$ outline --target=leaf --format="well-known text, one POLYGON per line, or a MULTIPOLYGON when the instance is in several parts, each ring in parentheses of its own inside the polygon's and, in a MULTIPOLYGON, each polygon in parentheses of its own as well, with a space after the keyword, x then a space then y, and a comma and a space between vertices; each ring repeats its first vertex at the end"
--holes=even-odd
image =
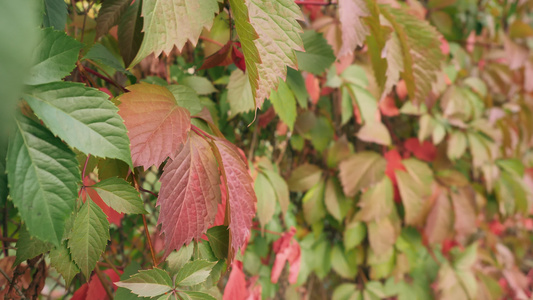
POLYGON ((322 220, 326 214, 326 210, 324 204, 324 194, 325 184, 323 180, 321 180, 308 191, 305 194, 302 200, 303 204, 303 209, 304 217, 307 223, 311 225, 322 220))
MULTIPOLYGON (((391 24, 397 35, 401 45, 404 69, 401 77, 405 80, 409 96, 414 103, 423 103, 430 92, 431 92, 432 84, 437 78, 437 74, 440 70, 444 57, 440 49, 440 45, 439 34, 436 29, 429 25, 426 20, 421 20, 404 10, 385 6, 380 6, 380 10, 383 15, 391 24)), ((394 64, 392 67, 397 68, 394 64)))
POLYGON ((246 288, 246 282, 245 275, 243 269, 242 262, 238 261, 234 261, 232 265, 232 269, 230 274, 226 285, 224 291, 223 300, 246 299, 248 295, 248 292, 246 288))
POLYGON ((11 197, 14 204, 18 209, 21 217, 31 235, 43 241, 50 242, 56 246, 60 244, 63 234, 65 223, 74 210, 78 187, 77 183, 81 181, 78 165, 75 155, 71 150, 43 126, 25 117, 21 116, 17 118, 15 131, 11 136, 7 157, 7 165, 8 179, 11 197))
MULTIPOLYGON (((107 66, 111 67, 117 71, 124 73, 126 73, 125 69, 121 62, 102 44, 95 44, 87 53, 83 58, 84 60, 89 59, 97 63, 107 66)), ((108 2, 103 2, 106 3, 108 2)))
POLYGON ((44 0, 44 6, 43 27, 52 27, 57 30, 61 31, 65 30, 65 23, 66 25, 68 11, 67 10, 67 6, 64 0, 44 0))
POLYGON ((191 286, 199 284, 205 281, 209 275, 216 262, 210 262, 206 260, 196 260, 187 263, 180 269, 176 275, 175 280, 175 285, 186 286, 191 286))
POLYGON ((285 266, 286 262, 290 265, 288 282, 294 285, 297 281, 300 269, 301 259, 301 250, 299 244, 294 238, 296 231, 296 227, 291 227, 291 229, 283 234, 280 239, 276 240, 273 244, 273 251, 277 254, 272 268, 271 277, 271 283, 277 283, 282 272, 285 266))
POLYGON ((168 273, 163 270, 155 268, 155 269, 146 270, 142 270, 137 273, 133 275, 129 278, 115 283, 117 286, 129 289, 133 293, 142 297, 153 297, 169 292, 172 288, 172 280, 168 274, 168 273))
POLYGON ((294 94, 299 105, 303 108, 307 108, 307 104, 309 95, 305 86, 305 81, 301 73, 289 67, 287 70, 287 75, 286 82, 290 89, 294 94))
POLYGON ((80 268, 85 277, 88 279, 102 253, 103 253, 110 238, 109 233, 109 223, 105 214, 89 197, 81 208, 76 217, 73 226, 68 245, 73 259, 80 268))
POLYGON ((386 59, 388 66, 386 72, 386 79, 383 92, 381 97, 384 97, 391 92, 393 87, 397 84, 400 79, 400 75, 404 70, 403 50, 401 43, 397 34, 394 31, 390 36, 390 37, 387 41, 383 50, 382 56, 386 59))
POLYGON ((322 74, 325 70, 329 68, 336 59, 331 47, 324 38, 321 33, 319 33, 313 30, 309 30, 304 32, 301 36, 304 46, 305 52, 296 51, 296 56, 298 63, 298 68, 302 71, 309 72, 318 75, 322 74))
POLYGON ((102 282, 96 273, 92 275, 90 280, 88 284, 87 294, 86 299, 106 299, 107 295, 106 291, 104 287, 104 284, 109 286, 109 283, 111 283, 111 289, 112 291, 117 288, 113 283, 120 280, 118 272, 123 273, 120 271, 115 272, 113 269, 107 269, 102 272, 103 281, 102 282))
POLYGON ((352 155, 348 158, 339 164, 339 177, 343 187, 344 193, 349 197, 355 196, 359 190, 366 188, 380 181, 385 175, 386 162, 384 158, 375 152, 363 151, 352 155))
POLYGON ((77 265, 75 264, 67 247, 67 242, 65 241, 58 246, 50 250, 49 256, 50 258, 50 265, 56 269, 63 277, 67 286, 69 286, 72 280, 80 271, 77 265))
POLYGON ((338 275, 339 275, 343 278, 348 279, 354 278, 357 273, 357 268, 353 268, 350 266, 345 254, 341 246, 338 244, 333 247, 331 254, 331 261, 332 267, 338 275))
POLYGON ((402 201, 405 208, 405 223, 412 225, 419 224, 422 220, 424 216, 423 208, 428 197, 431 193, 431 184, 433 181, 433 174, 430 168, 425 164, 414 159, 408 159, 401 161, 407 171, 397 170, 395 172, 402 201))
POLYGON ((142 4, 142 8, 144 19, 143 31, 145 35, 138 53, 130 65, 131 67, 137 64, 144 58, 152 53, 157 57, 163 52, 168 55, 175 46, 180 52, 188 40, 195 46, 204 27, 208 29, 212 26, 215 15, 219 10, 218 4, 217 0, 200 0, 196 1, 178 0, 144 0, 142 4))
POLYGON ((428 242, 431 244, 441 243, 450 236, 453 228, 453 212, 448 193, 445 189, 439 189, 434 203, 428 215, 426 223, 424 230, 425 234, 428 238, 428 242))
POLYGON ((127 182, 121 178, 113 177, 102 181, 101 181, 91 186, 90 188, 94 189, 107 205, 119 213, 138 214, 143 214, 147 213, 144 208, 144 204, 138 191, 127 182))
POLYGON ((386 146, 391 145, 391 137, 389 132, 386 126, 379 122, 375 122, 373 123, 367 123, 358 131, 357 136, 360 139, 367 142, 371 142, 386 146))
POLYGON ((202 95, 208 95, 217 92, 217 91, 213 85, 208 79, 204 77, 194 76, 188 76, 186 77, 185 77, 180 80, 180 84, 184 85, 193 89, 197 94, 202 95))
POLYGON ((0 128, 6 128, 7 124, 12 120, 12 115, 15 108, 15 101, 17 101, 22 91, 23 84, 30 68, 33 64, 32 54, 41 37, 38 27, 40 2, 32 0, 22 0, 20 1, 4 1, 0 10, 0 18, 5 26, 0 26, 0 41, 2 41, 2 50, 0 54, 0 63, 2 71, 0 73, 0 89, 2 92, 2 109, 0 109, 0 128), (17 24, 15 27, 7 24, 17 24))
POLYGON ((343 283, 338 286, 335 289, 332 296, 332 300, 362 300, 361 294, 359 290, 357 290, 357 288, 355 284, 347 283, 343 283))
POLYGON ((176 101, 179 106, 188 109, 191 115, 195 115, 201 112, 203 107, 201 101, 198 97, 196 92, 191 88, 187 86, 181 85, 171 85, 167 86, 168 90, 172 93, 176 101))
POLYGON ((248 1, 240 0, 229 0, 235 22, 235 28, 241 42, 247 70, 256 107, 261 108, 264 99, 269 97, 271 89, 276 89, 280 78, 285 81, 286 75, 286 66, 297 68, 296 55, 294 50, 303 50, 303 44, 300 36, 301 28, 297 21, 302 19, 300 8, 291 0, 252 0, 248 1))
POLYGON ((143 25, 143 18, 141 17, 142 9, 141 11, 142 0, 134 2, 129 6, 124 14, 120 19, 117 32, 119 51, 123 59, 125 66, 129 66, 137 54, 142 42, 145 33, 142 31, 143 25))
POLYGON ((375 255, 382 255, 391 250, 396 240, 395 228, 390 218, 383 218, 377 221, 373 221, 368 223, 368 234, 370 246, 375 255))
POLYGON ((450 160, 454 160, 458 159, 462 157, 466 150, 467 144, 467 140, 466 136, 463 132, 459 131, 453 131, 450 135, 450 139, 448 141, 447 151, 447 155, 450 160))
POLYGON ((357 214, 357 219, 368 222, 373 221, 377 221, 389 215, 394 207, 393 198, 393 186, 391 181, 386 175, 380 182, 366 190, 362 195, 358 203, 361 208, 357 214))
POLYGON ((16 253, 16 259, 13 265, 18 265, 24 261, 35 257, 39 255, 49 251, 52 247, 52 245, 46 242, 40 240, 36 238, 31 237, 25 226, 21 224, 21 227, 16 245, 17 250, 16 253))
POLYGON ((165 248, 167 254, 174 249, 179 249, 184 243, 188 244, 194 238, 199 240, 207 230, 209 225, 213 223, 217 210, 217 205, 220 201, 219 176, 216 160, 210 150, 210 145, 201 137, 195 134, 191 134, 186 144, 172 158, 171 162, 166 164, 161 180, 161 189, 156 205, 161 207, 158 224, 162 224, 161 230, 165 235, 165 248))
POLYGON ((404 142, 405 149, 412 153, 415 157, 426 162, 430 162, 434 161, 437 157, 437 148, 429 141, 425 141, 421 143, 417 138, 413 137, 408 139, 404 142))
POLYGON ((289 188, 285 180, 277 173, 273 171, 269 170, 262 170, 262 171, 270 182, 273 187, 276 194, 276 197, 280 205, 282 213, 284 214, 287 212, 289 205, 290 201, 290 197, 289 188))
POLYGON ((284 123, 288 126, 292 132, 294 128, 294 124, 296 120, 296 101, 294 96, 292 92, 286 83, 280 80, 279 86, 277 91, 272 91, 270 96, 270 100, 277 114, 284 123))
POLYGON ((350 199, 347 198, 342 191, 342 188, 337 178, 331 177, 326 181, 324 200, 327 211, 336 219, 340 222, 342 222, 344 218, 350 207, 350 199))
POLYGON ((78 58, 78 54, 83 45, 71 37, 67 36, 65 32, 56 31, 51 28, 47 28, 42 31, 42 40, 34 50, 34 59, 35 64, 30 70, 29 76, 26 79, 25 83, 31 85, 36 85, 60 80, 69 74, 74 68, 78 58))
POLYGON ((187 291, 180 291, 179 294, 182 297, 187 300, 215 300, 217 299, 209 294, 203 292, 187 291))
POLYGON ((360 245, 367 235, 367 231, 364 223, 355 221, 357 222, 351 222, 345 227, 343 242, 344 240, 344 247, 347 251, 351 250, 360 245))
POLYGON ((230 115, 233 117, 239 113, 247 112, 255 108, 253 102, 254 104, 254 98, 251 87, 250 82, 248 79, 248 75, 239 69, 235 69, 230 75, 229 82, 227 87, 228 91, 227 99, 230 105, 231 111, 230 115))
POLYGON ((265 175, 260 172, 255 179, 254 188, 257 199, 257 211, 258 219, 262 229, 271 221, 275 211, 276 205, 276 196, 275 189, 265 175))
POLYGON ((369 31, 367 25, 363 23, 363 18, 369 16, 368 8, 364 0, 339 0, 339 20, 341 24, 342 36, 342 46, 339 52, 338 56, 341 57, 347 54, 353 53, 356 47, 362 46, 369 31))
POLYGON ((226 140, 216 139, 214 142, 219 153, 223 168, 222 173, 227 191, 230 216, 229 228, 231 236, 231 245, 235 253, 244 245, 249 236, 252 225, 252 220, 255 215, 257 199, 253 187, 253 182, 245 163, 237 148, 226 140))
POLYGON ((171 276, 174 276, 186 263, 190 261, 193 254, 194 248, 194 244, 191 243, 182 247, 177 251, 174 251, 168 255, 167 259, 168 265, 168 270, 171 276))
POLYGON ((178 105, 172 93, 165 87, 144 83, 140 83, 127 88, 130 92, 119 96, 119 113, 124 120, 131 143, 131 148, 133 163, 134 166, 143 166, 145 170, 154 165, 159 165, 169 156, 182 144, 186 142, 190 126, 190 115, 188 111, 178 105))
POLYGON ((228 257, 229 243, 229 232, 227 226, 222 226, 218 226, 212 227, 208 229, 206 234, 209 240, 209 244, 215 255, 218 259, 224 259, 228 257))
POLYGON ((37 116, 49 127, 51 131, 72 146, 87 154, 92 154, 103 158, 107 157, 120 159, 131 165, 131 157, 129 147, 129 141, 124 123, 117 110, 106 94, 93 88, 88 88, 79 83, 61 82, 56 82, 31 88, 24 97, 37 116))
POLYGON ((121 17, 126 11, 130 5, 131 0, 107 0, 102 2, 102 6, 98 12, 98 16, 96 20, 97 23, 96 28, 96 36, 97 38, 107 34, 112 27, 118 24, 121 17))
POLYGON ((467 236, 477 231, 476 219, 477 217, 475 197, 475 191, 466 187, 465 188, 459 189, 455 192, 450 193, 451 201, 453 206, 454 216, 454 228, 458 236, 467 236))

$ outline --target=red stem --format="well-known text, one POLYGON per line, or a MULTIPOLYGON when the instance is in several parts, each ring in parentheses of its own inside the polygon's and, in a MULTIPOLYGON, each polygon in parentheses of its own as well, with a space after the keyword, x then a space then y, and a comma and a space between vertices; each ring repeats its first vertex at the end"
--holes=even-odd
POLYGON ((120 89, 121 91, 126 92, 125 88, 116 83, 115 81, 87 67, 85 67, 85 69, 87 72, 92 74, 108 83, 113 85, 120 89))
POLYGON ((200 36, 199 39, 202 40, 215 44, 221 47, 225 47, 223 46, 225 45, 217 41, 210 38, 204 37, 205 36, 200 36))
POLYGON ((320 1, 298 1, 296 0, 295 3, 299 5, 316 5, 320 6, 335 5, 337 4, 337 2, 333 2, 329 1, 328 2, 320 1))

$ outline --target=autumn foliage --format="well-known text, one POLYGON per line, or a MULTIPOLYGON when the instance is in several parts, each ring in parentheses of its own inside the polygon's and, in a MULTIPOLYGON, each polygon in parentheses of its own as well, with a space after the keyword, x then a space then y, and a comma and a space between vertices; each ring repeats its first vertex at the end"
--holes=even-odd
POLYGON ((378 0, 71 0, 19 0, 0 3, 0 98, 0 201, 1 215, 0 296, 9 299, 208 299, 241 300, 263 299, 404 300, 532 299, 533 295, 533 62, 529 48, 533 47, 532 1, 378 0))

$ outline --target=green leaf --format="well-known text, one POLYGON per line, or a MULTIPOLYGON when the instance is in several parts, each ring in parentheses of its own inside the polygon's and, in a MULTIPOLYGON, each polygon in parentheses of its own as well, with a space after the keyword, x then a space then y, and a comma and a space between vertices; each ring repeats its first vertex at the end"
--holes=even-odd
POLYGON ((108 99, 108 95, 93 88, 88 88, 79 83, 63 82, 56 82, 48 84, 37 86, 29 90, 24 97, 37 116, 58 136, 72 146, 87 154, 95 155, 103 158, 107 157, 120 159, 132 166, 129 141, 126 128, 116 106, 108 99))
POLYGON ((71 280, 81 271, 78 267, 74 262, 68 249, 66 242, 62 242, 60 245, 50 250, 49 256, 50 258, 50 265, 56 269, 63 277, 67 286, 70 285, 71 280))
POLYGON ((303 210, 305 219, 307 223, 311 225, 322 220, 326 214, 326 210, 324 206, 324 194, 325 184, 323 180, 321 180, 314 186, 308 191, 307 191, 302 200, 303 204, 303 210))
POLYGON ((308 101, 309 95, 306 88, 304 78, 300 72, 289 67, 287 70, 287 75, 286 82, 289 87, 294 94, 298 103, 301 108, 307 108, 308 101))
POLYGON ((178 105, 185 108, 190 112, 191 116, 197 114, 201 111, 203 107, 201 101, 198 97, 197 92, 190 87, 183 85, 171 85, 166 87, 173 95, 178 105))
POLYGON ((256 178, 254 184, 254 190, 257 197, 257 217, 262 229, 271 221, 275 211, 276 205, 276 196, 275 189, 267 178, 263 173, 259 173, 256 178))
POLYGON ((42 31, 42 38, 41 42, 34 50, 34 59, 35 65, 30 69, 30 73, 25 83, 31 85, 36 85, 60 80, 69 74, 74 69, 82 44, 77 41, 73 38, 60 31, 56 31, 51 28, 47 28, 42 31))
MULTIPOLYGON (((439 33, 425 20, 421 20, 404 9, 398 9, 387 6, 380 6, 380 10, 384 17, 390 22, 398 37, 401 46, 403 57, 403 69, 402 78, 405 80, 409 96, 414 103, 423 103, 430 92, 432 88, 432 83, 436 81, 438 72, 440 71, 444 56, 440 49, 439 33)), ((397 68, 397 66, 392 67, 397 68)))
POLYGON ((319 33, 313 30, 306 30, 301 36, 303 41, 305 52, 296 51, 296 54, 299 70, 306 71, 318 75, 322 74, 325 70, 329 68, 333 62, 335 62, 336 58, 331 47, 321 33, 319 33))
POLYGON ((2 109, 0 109, 0 128, 7 128, 8 121, 12 121, 12 115, 15 108, 15 101, 19 99, 25 78, 28 74, 29 69, 33 64, 32 54, 37 44, 41 37, 39 33, 39 14, 40 1, 30 0, 22 0, 18 1, 3 1, 0 5, 0 41, 2 41, 2 46, 0 52, 0 64, 1 68, 0 77, 0 85, 2 109))
POLYGON ((337 244, 333 248, 331 254, 331 259, 332 267, 335 271, 338 274, 342 277, 346 279, 353 279, 357 272, 357 268, 354 268, 354 266, 350 266, 349 263, 341 246, 337 244))
POLYGON ((113 177, 94 184, 91 188, 94 189, 106 204, 119 213, 138 214, 146 214, 147 212, 144 208, 144 204, 138 191, 127 182, 121 178, 113 177))
POLYGON ((228 257, 229 243, 229 231, 227 226, 219 225, 221 226, 215 226, 208 229, 206 234, 209 240, 209 243, 214 254, 218 259, 224 259, 228 257))
POLYGON ((167 258, 168 265, 168 269, 170 273, 170 275, 174 276, 186 263, 190 261, 193 254, 194 249, 194 245, 195 244, 191 243, 187 245, 182 247, 178 251, 174 251, 170 253, 170 254, 167 258))
POLYGON ((216 262, 210 262, 206 260, 196 260, 187 263, 180 269, 175 278, 175 284, 182 286, 192 286, 204 282, 208 277, 213 267, 215 266, 216 262))
POLYGON ((12 199, 14 204, 18 209, 22 219, 31 235, 59 246, 63 234, 65 223, 74 210, 78 187, 77 183, 81 181, 79 168, 75 155, 69 148, 44 127, 24 116, 20 116, 16 122, 16 128, 11 137, 7 157, 8 180, 12 199))
POLYGON ((163 270, 159 269, 153 269, 149 270, 142 270, 137 273, 133 275, 128 279, 114 283, 118 286, 128 289, 133 293, 140 296, 145 297, 154 297, 163 294, 172 290, 172 280, 168 274, 168 273, 163 270))
POLYGON ((141 8, 142 4, 142 0, 134 2, 132 5, 128 7, 125 13, 120 20, 117 33, 118 37, 118 43, 119 51, 123 59, 125 66, 129 66, 137 54, 143 40, 144 34, 142 30, 143 26, 143 19, 141 16, 142 12, 141 8))
MULTIPOLYGON (((102 44, 98 43, 93 46, 87 53, 83 58, 84 60, 89 59, 95 62, 103 65, 108 66, 120 72, 125 73, 126 71, 124 67, 120 61, 102 44)), ((103 2, 106 3, 108 2, 103 2)))
POLYGON ((308 190, 318 183, 322 175, 322 170, 315 165, 310 164, 306 163, 297 167, 297 168, 293 170, 290 177, 287 182, 289 187, 291 191, 300 192, 304 192, 308 190))
POLYGON ((337 178, 335 177, 329 177, 326 183, 324 200, 327 211, 336 219, 340 222, 342 222, 348 211, 350 207, 351 201, 346 197, 342 191, 342 188, 337 178))
POLYGON ((352 222, 347 225, 344 232, 344 246, 347 251, 351 250, 360 244, 365 238, 367 234, 366 226, 361 222, 352 222))
POLYGON ((86 201, 83 205, 78 213, 74 222, 68 246, 72 255, 73 259, 80 268, 82 272, 88 280, 99 258, 106 248, 107 242, 110 238, 109 233, 109 223, 105 214, 100 207, 88 197, 86 201))
POLYGON ((343 283, 336 287, 334 291, 332 296, 332 300, 362 300, 361 293, 357 289, 356 285, 349 283, 343 283))
MULTIPOLYGON (((121 287, 119 287, 116 291, 115 295, 115 299, 126 300, 134 300, 143 299, 147 300, 151 298, 145 297, 140 297, 135 294, 132 294, 128 289, 121 287)), ((124 269, 124 273, 120 276, 120 280, 124 281, 125 280, 129 278, 133 275, 137 273, 141 268, 140 264, 137 262, 133 261, 124 269)))
POLYGON ((294 124, 296 120, 296 101, 294 96, 287 84, 283 81, 280 80, 279 85, 277 91, 272 91, 270 96, 270 100, 276 112, 282 121, 288 126, 292 132, 294 128, 294 124))
POLYGON ((31 259, 39 255, 49 251, 52 247, 52 245, 46 242, 40 240, 36 238, 31 237, 25 226, 21 224, 21 228, 19 233, 19 237, 16 244, 17 251, 16 252, 16 259, 13 265, 17 265, 26 260, 31 259))
POLYGON ((130 5, 133 0, 107 0, 102 2, 102 5, 98 13, 96 29, 96 36, 97 38, 107 34, 112 27, 118 24, 121 17, 126 11, 130 5))
POLYGON ((425 201, 425 198, 431 195, 431 185, 433 181, 433 173, 427 164, 411 158, 401 161, 407 171, 397 170, 395 172, 398 184, 399 191, 405 208, 405 223, 412 225, 420 224, 424 218, 423 209, 425 201))
POLYGON ((229 82, 227 87, 228 91, 227 98, 231 109, 230 116, 232 117, 240 113, 244 113, 254 109, 254 98, 251 87, 250 82, 248 79, 248 75, 239 69, 235 69, 230 75, 229 82))
POLYGON ((188 76, 183 78, 182 78, 179 83, 186 86, 192 88, 199 95, 209 95, 218 91, 216 89, 213 85, 208 79, 204 77, 194 76, 188 76))
POLYGON ((44 0, 44 6, 43 27, 52 27, 57 30, 61 31, 65 31, 65 23, 66 25, 68 11, 67 10, 67 6, 64 0, 44 0))
POLYGON ((316 120, 315 126, 310 130, 310 134, 311 142, 313 146, 318 152, 322 152, 326 149, 333 138, 335 133, 332 125, 330 120, 323 116, 319 116, 316 120))
POLYGON ((303 44, 300 36, 301 28, 297 21, 302 18, 300 8, 291 0, 280 0, 264 1, 254 0, 250 1, 238 0, 229 0, 235 22, 235 28, 239 37, 245 59, 246 67, 252 89, 256 107, 260 108, 265 98, 269 98, 270 91, 277 88, 280 78, 285 81, 286 75, 286 65, 297 69, 297 64, 295 50, 303 50, 303 44))
POLYGON ((360 190, 370 186, 380 181, 385 176, 386 161, 382 156, 374 152, 364 151, 352 155, 348 158, 339 164, 339 171, 340 169, 339 177, 343 187, 344 192, 347 196, 352 197, 360 190))
POLYGON ((285 180, 277 173, 273 171, 269 170, 261 170, 266 176, 274 188, 275 194, 276 192, 276 197, 280 205, 281 209, 284 214, 287 212, 289 206, 290 200, 290 195, 288 186, 285 180))
POLYGON ((183 299, 190 300, 216 300, 216 298, 207 293, 191 291, 181 291, 178 293, 183 299))
POLYGON ((144 19, 143 31, 145 35, 139 51, 129 67, 134 66, 147 56, 153 52, 157 58, 162 52, 169 54, 175 46, 180 52, 188 40, 195 46, 204 27, 208 29, 212 26, 215 15, 219 10, 218 4, 217 0, 199 0, 195 1, 181 0, 144 0, 142 4, 142 8, 144 19))

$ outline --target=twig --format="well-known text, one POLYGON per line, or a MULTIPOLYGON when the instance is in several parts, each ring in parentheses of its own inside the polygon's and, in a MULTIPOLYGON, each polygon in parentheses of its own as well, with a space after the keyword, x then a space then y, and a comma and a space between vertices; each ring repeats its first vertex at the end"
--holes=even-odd
POLYGON ((0 272, 6 279, 10 285, 10 286, 14 287, 17 292, 21 297, 23 299, 27 299, 20 289, 5 272, 2 268, 0 268, 0 272))
POLYGON ((155 259, 155 254, 152 243, 149 231, 148 230, 145 214, 142 215, 144 225, 145 233, 146 234, 149 245, 150 250, 154 266, 155 267, 157 267, 158 264, 156 258, 155 259))
POLYGON ((141 187, 139 187, 139 189, 140 191, 148 193, 152 195, 157 198, 158 198, 158 194, 154 192, 147 190, 141 187))
MULTIPOLYGON (((90 73, 103 80, 110 84, 111 84, 118 88, 123 92, 127 92, 127 91, 124 87, 119 84, 114 80, 109 77, 106 77, 110 75, 108 73, 107 76, 105 76, 103 75, 90 68, 86 67, 85 66, 85 70, 89 73, 90 73)), ((96 65, 96 63, 89 59, 85 59, 95 66, 100 69, 101 68, 100 67, 96 65)), ((104 70, 101 69, 103 72, 104 70)))

